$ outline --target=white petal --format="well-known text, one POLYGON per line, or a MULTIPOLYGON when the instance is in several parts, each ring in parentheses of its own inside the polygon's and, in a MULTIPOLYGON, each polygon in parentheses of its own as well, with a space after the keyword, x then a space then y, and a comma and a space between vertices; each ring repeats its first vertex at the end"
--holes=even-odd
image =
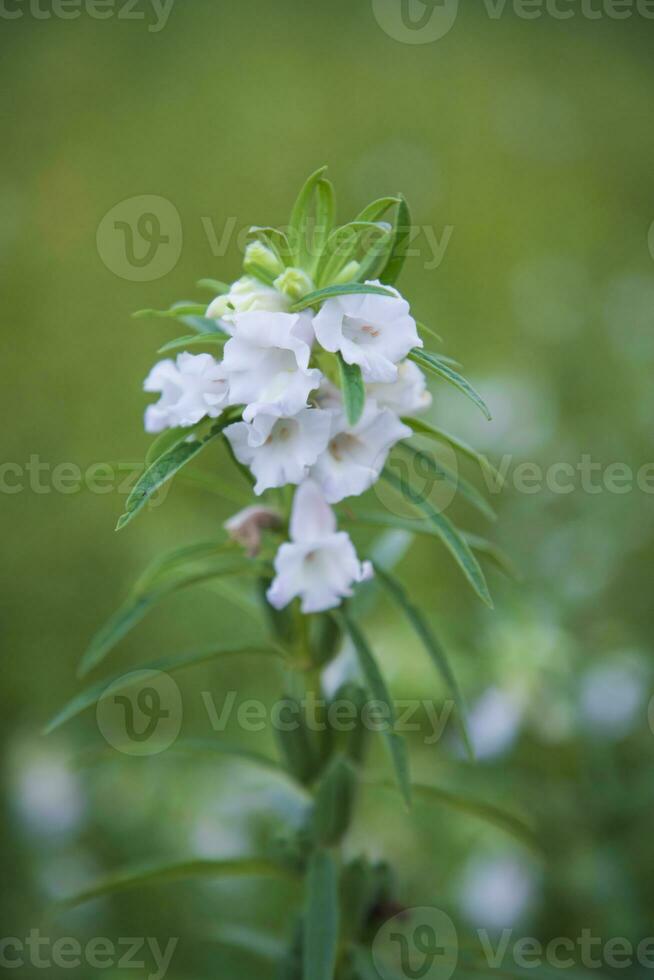
POLYGON ((333 533, 336 528, 336 519, 331 509, 326 502, 318 485, 313 480, 307 480, 299 486, 294 499, 290 523, 290 534, 293 541, 311 543, 319 540, 333 533))

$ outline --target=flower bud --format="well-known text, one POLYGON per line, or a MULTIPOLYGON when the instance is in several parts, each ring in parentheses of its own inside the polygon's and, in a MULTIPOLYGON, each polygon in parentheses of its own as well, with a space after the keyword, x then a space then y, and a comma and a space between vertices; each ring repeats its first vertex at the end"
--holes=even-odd
POLYGON ((258 241, 253 241, 246 247, 244 261, 244 270, 248 273, 256 275, 257 268, 264 270, 274 277, 283 272, 284 267, 281 261, 271 248, 258 241))
POLYGON ((305 295, 311 292, 315 289, 315 285, 309 276, 303 270, 293 267, 289 267, 280 275, 275 280, 274 285, 276 289, 285 294, 294 300, 302 299, 305 295))
POLYGON ((255 505, 246 508, 234 515, 225 522, 224 526, 230 537, 245 548, 248 557, 253 558, 259 554, 263 531, 270 529, 279 529, 282 525, 280 515, 273 509, 255 505))
POLYGON ((333 281, 333 284, 344 284, 356 280, 362 265, 358 261, 353 260, 346 264, 333 281))

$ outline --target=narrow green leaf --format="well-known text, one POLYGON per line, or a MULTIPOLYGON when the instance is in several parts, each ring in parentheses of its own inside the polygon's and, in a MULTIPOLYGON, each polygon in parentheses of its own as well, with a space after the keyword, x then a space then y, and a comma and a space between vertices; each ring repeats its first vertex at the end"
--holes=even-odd
POLYGON ((435 354, 415 347, 407 356, 421 367, 448 382, 464 394, 481 410, 488 420, 492 420, 490 411, 481 397, 464 377, 447 365, 435 354))
POLYGON ((187 315, 204 316, 207 308, 205 304, 194 304, 180 303, 166 310, 162 310, 146 309, 134 312, 131 317, 138 319, 150 317, 161 318, 175 318, 187 315))
POLYGON ((317 186, 327 168, 323 166, 309 176, 302 188, 293 207, 289 223, 288 235, 293 252, 294 264, 302 268, 310 267, 311 258, 309 254, 308 239, 309 220, 312 200, 317 186))
POLYGON ((335 198, 333 184, 323 177, 316 186, 316 210, 315 225, 312 243, 311 271, 314 276, 320 264, 325 246, 333 228, 335 208, 335 198))
POLYGON ((400 197, 389 197, 380 198, 372 202, 363 209, 355 219, 356 222, 378 222, 388 210, 392 207, 400 204, 400 197))
POLYGON ((359 365, 346 363, 339 352, 338 359, 341 386, 347 420, 350 426, 355 426, 360 419, 364 409, 366 393, 361 371, 359 365))
POLYGON ((154 586, 151 590, 129 598, 95 635, 83 657, 78 672, 78 676, 83 676, 99 664, 118 642, 128 634, 159 602, 175 592, 223 575, 249 573, 256 573, 259 569, 255 562, 243 557, 232 556, 228 558, 223 557, 215 561, 193 567, 193 571, 183 572, 169 578, 154 586))
POLYGON ((433 632, 421 610, 410 601, 405 590, 398 580, 382 568, 376 564, 375 569, 376 574, 389 594, 403 611, 420 639, 425 649, 444 681, 449 692, 457 708, 457 717, 463 740, 470 758, 474 760, 474 751, 468 730, 466 708, 464 699, 446 653, 441 644, 433 632))
POLYGON ((162 354, 178 350, 183 350, 191 347, 209 344, 222 346, 229 338, 228 333, 208 332, 210 333, 195 334, 184 336, 168 342, 158 349, 158 353, 162 354))
POLYGON ((437 427, 421 418, 406 417, 401 420, 413 429, 416 433, 430 437, 449 445, 477 463, 483 471, 487 472, 494 480, 501 481, 501 476, 497 470, 489 461, 485 455, 477 451, 459 438, 437 427))
POLYGON ((167 429, 160 433, 149 446, 145 456, 145 466, 148 467, 156 460, 175 446, 187 440, 196 427, 174 427, 176 428, 167 429))
MULTIPOLYGON (((422 451, 406 443, 397 443, 396 450, 411 458, 415 467, 421 467, 436 479, 450 484, 480 513, 488 520, 493 522, 498 518, 495 512, 477 488, 457 472, 452 470, 439 460, 422 451)), ((420 476, 424 477, 425 473, 415 469, 420 476)))
POLYGON ((271 226, 252 226, 249 230, 248 237, 262 242, 270 248, 284 265, 288 266, 292 261, 293 256, 291 247, 287 236, 280 230, 271 226))
POLYGON ((316 281, 323 287, 333 282, 344 267, 351 261, 359 257, 361 251, 368 252, 370 248, 379 237, 385 234, 384 225, 371 221, 356 220, 333 230, 326 243, 321 260, 316 272, 316 281))
POLYGON ((308 294, 290 307, 294 313, 310 307, 318 305, 333 297, 356 294, 373 294, 387 296, 394 296, 391 292, 383 287, 361 283, 353 282, 344 284, 332 285, 308 294))
POLYGON ((203 334, 214 333, 220 336, 225 336, 225 330, 220 326, 216 320, 207 318, 205 315, 200 316, 194 315, 184 315, 179 317, 180 322, 198 334, 203 334))
POLYGON ((191 434, 190 441, 184 441, 175 445, 152 463, 138 479, 127 499, 124 512, 117 524, 116 530, 120 530, 134 518, 160 488, 184 466, 206 448, 209 444, 222 435, 224 428, 235 420, 233 413, 226 413, 215 422, 205 436, 198 437, 191 434))
POLYGON ((357 277, 358 281, 363 282, 377 279, 387 264, 392 250, 394 238, 392 229, 383 233, 374 244, 370 248, 365 256, 363 257, 357 277))
POLYGON ((289 874, 283 867, 263 858, 237 858, 224 860, 198 860, 128 869, 100 880, 88 888, 64 899, 57 903, 56 908, 61 910, 74 908, 91 900, 137 888, 166 884, 179 881, 200 878, 271 877, 287 878, 289 874))
MULTIPOLYGON (((521 818, 494 804, 468 797, 455 792, 430 785, 413 783, 411 788, 417 799, 427 803, 437 803, 445 805, 458 811, 481 819, 495 826, 536 850, 541 851, 541 845, 532 827, 521 818)), ((394 783, 375 783, 390 789, 394 789, 394 783)), ((375 785, 373 780, 365 780, 371 785, 375 785)))
POLYGON ((395 772, 397 782, 406 804, 410 808, 411 798, 408 759, 405 740, 393 730, 396 722, 394 705, 384 679, 366 639, 356 623, 346 613, 342 611, 337 614, 339 621, 347 631, 355 648, 360 666, 368 687, 374 699, 385 705, 388 711, 389 725, 383 733, 387 747, 395 772))
POLYGON ((422 511, 435 528, 439 536, 459 565, 465 576, 478 596, 492 609, 493 605, 483 573, 476 559, 459 530, 444 515, 440 513, 426 500, 416 493, 401 479, 387 469, 382 472, 382 477, 415 508, 422 511))
POLYGON ((135 671, 143 672, 143 682, 150 672, 153 677, 162 672, 171 674, 220 659, 224 657, 262 655, 283 659, 282 649, 271 645, 222 646, 218 643, 185 653, 170 655, 133 667, 128 671, 97 682, 78 694, 66 704, 48 724, 44 730, 44 734, 49 734, 86 710, 98 703, 107 689, 111 686, 115 693, 132 686, 134 682, 131 674, 135 671))
POLYGON ((466 532, 462 532, 463 537, 472 549, 488 558, 503 574, 517 582, 522 581, 522 575, 511 560, 498 546, 482 537, 466 532))
POLYGON ((397 282, 405 261, 411 233, 411 218, 407 202, 403 196, 399 194, 399 200, 393 234, 393 238, 390 256, 386 265, 379 277, 381 282, 393 285, 397 282))
POLYGON ((312 835, 318 844, 325 846, 332 846, 338 844, 349 828, 357 789, 357 773, 350 760, 338 752, 332 758, 322 776, 316 792, 311 824, 312 835))
POLYGON ((421 333, 425 333, 430 336, 438 342, 441 343, 443 342, 443 338, 435 331, 433 329, 422 322, 416 320, 418 329, 421 333))
POLYGON ((197 287, 210 291, 214 296, 227 294, 230 290, 230 285, 222 281, 211 278, 205 278, 198 280, 197 287))
POLYGON ((304 933, 303 950, 303 980, 333 980, 335 972, 339 927, 338 874, 335 860, 328 850, 318 849, 311 856, 307 875, 303 929, 304 933))

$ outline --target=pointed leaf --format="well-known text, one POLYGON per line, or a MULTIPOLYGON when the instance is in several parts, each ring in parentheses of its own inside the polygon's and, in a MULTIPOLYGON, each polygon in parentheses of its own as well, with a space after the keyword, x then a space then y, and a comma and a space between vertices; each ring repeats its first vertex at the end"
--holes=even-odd
POLYGON ((285 658, 280 648, 271 645, 223 646, 215 644, 181 654, 175 654, 164 657, 133 667, 128 671, 97 682, 71 699, 48 724, 44 730, 44 734, 49 734, 86 710, 98 703, 107 689, 112 686, 114 693, 132 686, 134 682, 130 675, 136 671, 142 672, 142 681, 146 679, 146 672, 151 672, 153 677, 162 672, 171 674, 225 657, 257 655, 269 656, 281 659, 285 658))
POLYGON ((288 878, 288 872, 280 866, 264 858, 237 858, 222 860, 194 860, 168 864, 152 865, 125 870, 100 880, 88 888, 57 903, 57 909, 71 909, 94 899, 138 888, 166 884, 179 881, 200 878, 271 877, 288 878))
POLYGON ((437 427, 421 418, 406 417, 401 420, 417 433, 440 441, 449 445, 477 463, 480 467, 495 479, 501 481, 501 475, 489 461, 486 456, 480 453, 459 438, 437 427))
POLYGON ((233 556, 228 558, 224 557, 200 566, 194 566, 192 571, 175 576, 155 586, 149 591, 128 599, 123 605, 95 635, 83 657, 78 672, 78 676, 83 676, 99 664, 118 642, 126 636, 136 624, 140 622, 156 604, 179 589, 187 588, 220 576, 232 574, 257 573, 259 569, 256 563, 246 558, 233 556))
POLYGON ((220 436, 225 427, 235 420, 233 413, 226 413, 212 425, 208 433, 200 438, 192 434, 189 441, 184 441, 176 445, 153 462, 138 479, 127 499, 124 513, 119 520, 116 529, 120 530, 134 518, 160 488, 184 466, 206 448, 209 444, 220 436))
POLYGON ((398 580, 382 568, 376 565, 375 572, 389 594, 403 611, 416 632, 426 651, 439 672, 457 708, 457 717, 463 740, 470 758, 474 760, 474 751, 468 731, 466 708, 462 693, 448 659, 446 652, 433 632, 421 610, 416 607, 409 599, 406 592, 398 580))
POLYGON ((452 470, 439 460, 418 449, 402 442, 397 444, 396 449, 406 455, 411 457, 415 465, 424 467, 436 479, 450 484, 480 513, 488 520, 494 522, 497 518, 496 513, 476 487, 458 473, 452 470))
POLYGON ((400 198, 387 196, 376 200, 372 202, 363 209, 355 219, 358 222, 378 222, 388 210, 392 207, 400 204, 400 198))
POLYGON ((222 281, 211 278, 205 278, 198 280, 197 287, 210 291, 214 296, 227 294, 230 290, 230 285, 222 281))
POLYGON ((358 626, 347 613, 342 611, 336 616, 347 631, 355 648, 360 666, 367 685, 374 699, 388 707, 389 727, 383 733, 395 772, 397 782, 406 804, 410 808, 411 797, 408 759, 405 740, 393 730, 396 723, 394 704, 386 685, 385 681, 367 641, 358 626))
POLYGON ((334 221, 335 204, 333 184, 323 177, 316 186, 316 216, 312 245, 311 268, 313 275, 320 264, 326 243, 331 233, 334 221))
POLYGON ((146 309, 134 312, 131 317, 138 319, 151 317, 160 318, 176 318, 191 315, 203 317, 207 308, 205 304, 179 303, 166 310, 146 309))
POLYGON ((461 533, 443 514, 438 512, 430 503, 415 492, 393 473, 386 469, 381 473, 383 478, 415 508, 422 511, 437 531, 441 539, 457 562, 476 593, 489 607, 494 608, 483 573, 477 561, 461 533))
POLYGON ((347 420, 350 426, 355 426, 360 419, 364 409, 366 394, 365 388, 360 367, 356 364, 347 364, 339 352, 338 359, 341 387, 347 420))
POLYGON ((386 265, 379 277, 381 282, 393 285, 397 282, 405 261, 411 233, 411 217, 406 200, 400 194, 396 218, 394 226, 393 237, 390 256, 386 265))
POLYGON ((464 394, 481 410, 488 420, 492 420, 490 411, 481 397, 464 377, 447 365, 435 354, 415 347, 409 354, 409 358, 421 367, 443 379, 455 387, 464 394))
POLYGON ((523 579, 521 574, 512 561, 498 546, 482 537, 466 532, 462 532, 463 537, 471 548, 475 551, 483 555, 493 562, 500 571, 509 578, 519 582, 523 579))
POLYGON ((292 211, 289 224, 288 235, 293 252, 294 264, 302 268, 310 267, 311 256, 309 256, 308 239, 309 222, 312 202, 317 185, 321 180, 327 167, 323 166, 309 176, 299 194, 292 211))
POLYGON ((184 336, 168 342, 158 349, 157 353, 161 354, 179 350, 184 350, 190 347, 199 346, 208 344, 222 346, 229 338, 228 333, 208 332, 210 333, 195 334, 184 336))
POLYGON ((319 848, 311 856, 307 875, 303 929, 303 980, 333 980, 335 973, 339 925, 338 874, 335 861, 329 851, 319 848))
POLYGON ((388 296, 393 296, 393 293, 383 287, 361 283, 353 282, 344 284, 332 285, 308 294, 291 307, 292 311, 297 312, 320 304, 331 298, 347 295, 364 293, 388 296))

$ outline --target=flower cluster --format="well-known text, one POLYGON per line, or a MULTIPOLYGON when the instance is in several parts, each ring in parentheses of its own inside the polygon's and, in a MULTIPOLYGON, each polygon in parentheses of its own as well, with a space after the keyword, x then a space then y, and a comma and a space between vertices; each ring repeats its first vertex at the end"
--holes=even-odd
POLYGON ((276 577, 267 595, 271 604, 279 608, 301 595, 303 612, 321 611, 337 605, 370 570, 360 564, 346 532, 336 532, 330 505, 365 492, 377 480, 393 446, 413 432, 400 418, 429 406, 430 399, 422 372, 406 355, 422 343, 406 300, 394 289, 372 280, 361 285, 371 291, 332 296, 318 308, 290 312, 293 297, 279 287, 311 289, 311 285, 290 269, 271 286, 247 274, 211 303, 204 315, 228 336, 221 361, 206 353, 194 355, 186 352, 157 364, 146 379, 145 391, 161 393, 161 399, 145 411, 146 430, 155 433, 170 427, 192 427, 205 417, 216 419, 227 407, 238 406, 243 414, 223 430, 236 459, 253 473, 255 495, 291 484, 299 486, 290 523, 291 543, 281 545, 275 560, 276 577), (365 389, 365 401, 357 420, 348 415, 339 381, 339 357, 344 365, 357 367, 365 389))

